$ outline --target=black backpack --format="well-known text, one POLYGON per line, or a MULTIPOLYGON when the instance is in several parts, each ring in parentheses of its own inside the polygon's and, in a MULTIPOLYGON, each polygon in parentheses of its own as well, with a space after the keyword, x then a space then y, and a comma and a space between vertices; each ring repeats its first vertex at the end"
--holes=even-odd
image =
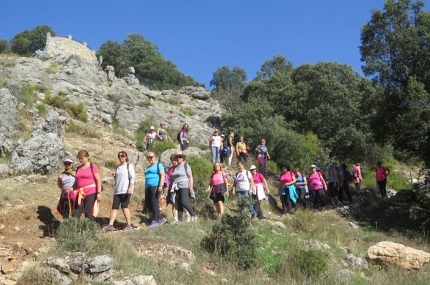
POLYGON ((181 139, 180 135, 182 131, 182 130, 178 132, 177 135, 177 140, 180 144, 181 143, 181 139))

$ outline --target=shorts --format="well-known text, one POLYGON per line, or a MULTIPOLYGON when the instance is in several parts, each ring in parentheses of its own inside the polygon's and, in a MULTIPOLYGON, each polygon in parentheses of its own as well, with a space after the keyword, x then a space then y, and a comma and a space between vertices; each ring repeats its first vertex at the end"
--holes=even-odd
POLYGON ((114 195, 113 200, 112 209, 118 210, 120 205, 122 209, 127 208, 129 204, 131 195, 125 194, 116 194, 118 195, 114 195))
POLYGON ((211 197, 213 198, 211 198, 214 202, 214 204, 220 201, 223 203, 224 203, 225 199, 223 194, 219 193, 218 194, 214 194, 216 195, 211 197))

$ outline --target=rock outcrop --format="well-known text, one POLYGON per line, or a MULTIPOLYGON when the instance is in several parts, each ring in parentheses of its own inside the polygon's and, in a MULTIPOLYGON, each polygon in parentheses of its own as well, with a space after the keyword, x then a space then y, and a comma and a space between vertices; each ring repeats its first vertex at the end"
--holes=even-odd
POLYGON ((430 262, 430 253, 419 250, 397 243, 387 241, 383 241, 376 244, 376 245, 369 247, 368 251, 368 255, 370 259, 380 262, 388 262, 396 264, 405 269, 419 269, 423 267, 426 263, 430 262))

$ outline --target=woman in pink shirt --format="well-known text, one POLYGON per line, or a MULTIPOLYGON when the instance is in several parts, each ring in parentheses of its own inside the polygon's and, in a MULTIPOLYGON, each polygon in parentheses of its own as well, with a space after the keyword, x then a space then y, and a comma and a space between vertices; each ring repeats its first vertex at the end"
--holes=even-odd
POLYGON ((391 171, 387 168, 383 166, 381 161, 378 161, 377 163, 376 176, 377 183, 379 187, 381 193, 381 197, 384 199, 387 199, 386 187, 387 181, 387 177, 390 172, 391 171))
POLYGON ((311 172, 308 178, 309 184, 309 189, 311 193, 313 198, 314 208, 314 212, 318 212, 318 208, 320 205, 321 210, 325 210, 325 204, 323 199, 324 195, 324 191, 328 190, 327 189, 327 186, 325 181, 321 173, 316 171, 316 165, 311 165, 310 170, 311 168, 311 172))
POLYGON ((282 204, 283 209, 281 217, 286 215, 288 211, 288 214, 293 214, 292 209, 292 208, 294 201, 291 199, 289 190, 288 186, 295 185, 296 181, 295 175, 293 171, 291 171, 291 169, 289 165, 282 165, 281 167, 282 173, 279 180, 280 181, 279 185, 278 194, 280 197, 282 204))
POLYGON ((90 163, 89 153, 85 150, 80 150, 77 157, 81 165, 76 169, 75 178, 75 183, 74 188, 77 193, 75 196, 75 201, 73 217, 81 218, 80 217, 85 208, 85 217, 91 220, 95 221, 95 216, 93 215, 94 205, 95 201, 101 201, 101 180, 99 170, 97 165, 90 163), (84 199, 80 201, 78 200, 79 196, 84 199))
POLYGON ((222 217, 224 211, 223 207, 224 199, 224 194, 228 197, 228 185, 227 176, 222 170, 222 166, 219 162, 215 162, 213 166, 213 171, 209 185, 206 191, 206 193, 212 192, 210 196, 214 203, 218 217, 218 219, 222 217))
POLYGON ((362 175, 361 172, 360 163, 356 163, 354 168, 353 169, 353 180, 355 187, 356 191, 359 192, 361 188, 362 175))

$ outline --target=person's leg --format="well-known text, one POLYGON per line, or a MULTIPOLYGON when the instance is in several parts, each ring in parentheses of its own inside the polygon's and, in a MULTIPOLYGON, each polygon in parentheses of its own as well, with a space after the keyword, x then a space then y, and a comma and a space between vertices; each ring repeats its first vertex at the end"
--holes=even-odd
POLYGON ((313 204, 314 210, 318 210, 318 208, 319 204, 318 206, 319 198, 318 191, 312 190, 310 191, 313 199, 313 204))
POLYGON ((385 179, 381 181, 378 181, 379 189, 380 187, 381 197, 383 198, 387 198, 386 187, 387 179, 385 179))
POLYGON ((214 146, 211 146, 211 153, 212 163, 213 165, 216 161, 217 163, 217 150, 218 148, 214 146))
POLYGON ((223 217, 222 216, 224 212, 224 210, 223 203, 224 197, 222 197, 223 200, 218 201, 219 209, 219 217, 223 217))
POLYGON ((174 193, 176 193, 175 200, 176 201, 175 204, 176 205, 178 221, 181 221, 182 223, 183 213, 183 206, 182 202, 181 191, 183 189, 179 189, 174 193))
POLYGON ((215 201, 214 204, 216 211, 218 217, 222 216, 221 215, 220 212, 220 208, 219 201, 215 201))
POLYGON ((286 195, 287 209, 287 213, 289 214, 293 214, 292 208, 293 204, 293 203, 290 197, 288 196, 290 195, 286 195))
POLYGON ((256 214, 256 215, 259 219, 263 219, 264 218, 261 208, 260 202, 258 198, 258 195, 253 195, 254 201, 254 206, 256 214))
POLYGON ((216 147, 215 162, 220 162, 220 148, 218 147, 216 147))
POLYGON ((129 208, 128 208, 131 197, 131 195, 123 194, 121 201, 121 205, 122 211, 124 215, 126 221, 126 225, 131 225, 131 219, 130 212, 129 208))
POLYGON ((181 200, 183 208, 185 208, 189 214, 193 217, 195 216, 194 212, 188 201, 189 199, 189 189, 187 188, 183 188, 185 189, 179 189, 180 193, 181 191, 180 197, 181 195, 181 200))
POLYGON ((361 183, 355 183, 355 188, 358 193, 361 189, 361 183))
POLYGON ((345 179, 343 184, 344 188, 344 191, 346 194, 348 198, 350 204, 351 202, 352 204, 352 199, 351 194, 349 190, 349 184, 345 179))
POLYGON ((93 215, 94 204, 96 199, 96 193, 94 193, 86 196, 83 203, 85 208, 85 217, 92 221, 95 221, 95 217, 93 215))
POLYGON ((146 210, 150 212, 153 216, 153 214, 151 206, 151 191, 150 187, 146 187, 148 188, 145 188, 145 198, 144 202, 146 210))
POLYGON ((120 196, 118 195, 114 195, 113 198, 112 208, 111 210, 109 222, 109 225, 113 226, 115 219, 117 215, 118 210, 120 203, 120 196))
POLYGON ((305 197, 306 193, 306 189, 304 188, 297 188, 300 192, 299 196, 299 200, 302 207, 306 209, 307 205, 307 202, 305 197))
POLYGON ((337 194, 338 200, 343 203, 344 202, 343 197, 343 187, 340 187, 336 190, 337 194))
MULTIPOLYGON (((254 208, 254 205, 248 202, 250 201, 247 199, 248 207, 250 211, 252 216, 254 217, 256 216, 256 212, 254 208)), ((249 191, 242 191, 244 192, 244 196, 249 197, 249 191)))
POLYGON ((151 210, 153 213, 153 219, 154 221, 158 221, 160 219, 159 206, 159 200, 160 194, 158 190, 158 187, 154 186, 155 187, 150 187, 150 191, 151 191, 150 195, 151 210))
POLYGON ((318 189, 317 192, 319 203, 322 209, 324 209, 325 205, 324 198, 324 190, 322 189, 318 189))
POLYGON ((232 160, 234 153, 234 147, 232 146, 230 147, 228 147, 228 166, 231 166, 232 160))
POLYGON ((266 173, 267 167, 267 157, 263 155, 261 158, 261 168, 263 173, 266 173))
POLYGON ((282 195, 281 193, 280 197, 282 204, 282 215, 285 215, 287 212, 287 197, 288 199, 287 195, 282 195))
POLYGON ((74 210, 72 216, 72 217, 76 217, 76 218, 80 219, 81 216, 84 209, 84 205, 83 201, 81 201, 81 205, 78 206, 75 199, 74 204, 74 210))

